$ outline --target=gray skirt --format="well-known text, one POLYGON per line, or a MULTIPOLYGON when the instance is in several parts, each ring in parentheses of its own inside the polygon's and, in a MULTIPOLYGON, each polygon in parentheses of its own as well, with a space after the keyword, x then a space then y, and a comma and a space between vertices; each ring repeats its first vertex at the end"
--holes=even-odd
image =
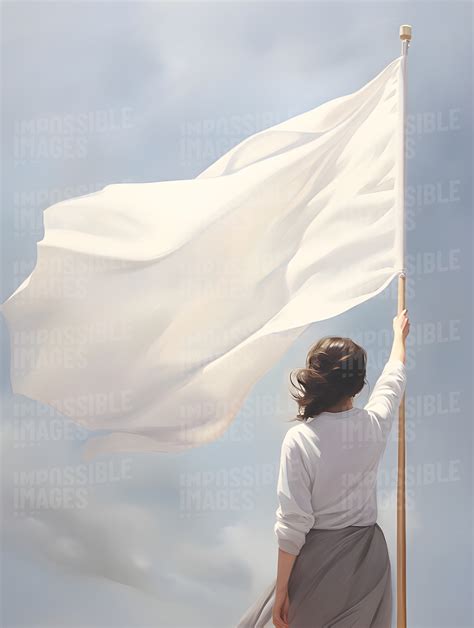
MULTIPOLYGON (((368 526, 351 526, 339 529, 311 529, 307 534, 305 543, 295 561, 288 584, 289 611, 288 616, 290 628, 391 628, 392 603, 390 562, 385 538, 379 524, 368 526)), ((275 588, 275 579, 242 617, 237 628, 271 628, 275 588)))

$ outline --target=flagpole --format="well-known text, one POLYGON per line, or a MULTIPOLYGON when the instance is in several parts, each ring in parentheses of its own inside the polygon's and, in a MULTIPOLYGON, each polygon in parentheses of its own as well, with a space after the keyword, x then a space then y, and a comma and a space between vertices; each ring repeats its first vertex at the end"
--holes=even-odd
MULTIPOLYGON (((398 439, 397 501, 397 628, 406 628, 407 621, 406 614, 406 512, 405 505, 406 501, 405 482, 406 457, 405 418, 405 393, 399 406, 398 439)), ((398 314, 406 307, 405 245, 405 166, 406 156, 405 149, 406 105, 406 70, 408 50, 411 39, 411 25, 401 25, 399 33, 401 41, 401 53, 403 57, 402 71, 403 75, 402 82, 401 113, 402 124, 401 159, 401 210, 400 214, 401 226, 400 232, 401 236, 401 251, 403 270, 398 277, 398 302, 397 306, 398 314)))

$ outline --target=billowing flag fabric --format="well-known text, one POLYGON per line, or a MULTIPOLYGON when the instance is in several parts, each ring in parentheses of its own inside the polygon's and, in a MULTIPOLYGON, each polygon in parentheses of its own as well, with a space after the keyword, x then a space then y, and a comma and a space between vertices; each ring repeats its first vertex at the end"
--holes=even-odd
POLYGON ((37 263, 32 273, 2 305, 11 339, 11 379, 13 391, 50 405, 95 433, 86 444, 86 457, 114 451, 178 451, 214 440, 228 428, 255 383, 275 364, 310 323, 338 315, 381 292, 403 268, 401 237, 401 118, 402 60, 400 56, 360 89, 248 137, 194 179, 151 183, 111 184, 100 191, 54 204, 44 211, 44 236, 37 246, 37 263))

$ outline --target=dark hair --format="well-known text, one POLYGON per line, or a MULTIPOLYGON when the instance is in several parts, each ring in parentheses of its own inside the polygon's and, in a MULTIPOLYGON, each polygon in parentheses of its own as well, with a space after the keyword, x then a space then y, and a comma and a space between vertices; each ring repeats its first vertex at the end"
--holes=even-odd
POLYGON ((343 337, 328 336, 320 339, 308 352, 305 368, 296 369, 290 373, 290 382, 296 388, 296 392, 291 394, 299 406, 297 420, 304 421, 319 414, 348 397, 352 397, 361 391, 365 384, 367 357, 366 351, 350 339, 343 337))

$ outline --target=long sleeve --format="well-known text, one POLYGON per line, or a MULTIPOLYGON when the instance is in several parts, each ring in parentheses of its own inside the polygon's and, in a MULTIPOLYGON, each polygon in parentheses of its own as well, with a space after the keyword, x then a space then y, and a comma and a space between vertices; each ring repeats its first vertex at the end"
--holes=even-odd
POLYGON ((306 535, 315 522, 311 498, 311 487, 312 483, 309 471, 304 463, 302 450, 298 443, 291 439, 288 432, 282 444, 277 490, 278 500, 278 507, 276 511, 276 522, 274 526, 274 531, 277 537, 279 548, 291 554, 298 555, 305 541, 306 535))
POLYGON ((405 391, 407 378, 405 364, 399 359, 391 358, 385 365, 364 408, 376 419, 383 437, 386 438, 389 432, 402 398, 405 391))

